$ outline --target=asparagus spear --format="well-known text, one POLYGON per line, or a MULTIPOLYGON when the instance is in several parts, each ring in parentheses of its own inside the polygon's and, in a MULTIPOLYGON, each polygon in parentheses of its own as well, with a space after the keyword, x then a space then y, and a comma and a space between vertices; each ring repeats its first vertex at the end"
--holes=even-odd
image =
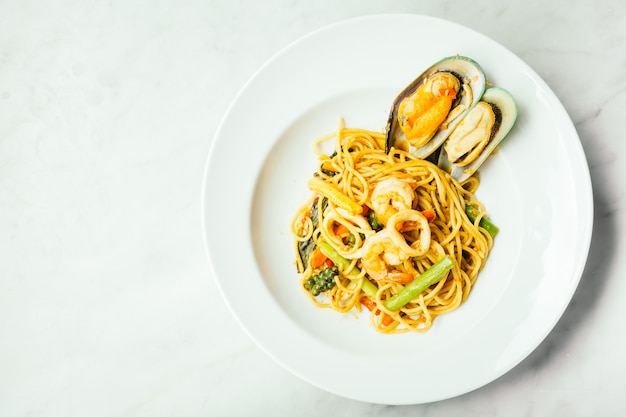
POLYGON ((396 294, 390 298, 384 303, 385 307, 392 311, 396 311, 400 309, 405 305, 412 300, 429 287, 442 279, 445 275, 454 265, 454 261, 449 256, 445 256, 434 264, 422 274, 417 277, 396 294))
MULTIPOLYGON (((483 228, 494 238, 500 229, 488 219, 486 217, 482 217, 479 222, 479 226, 483 228)), ((475 222, 478 214, 476 208, 471 205, 465 205, 465 211, 467 215, 471 222, 475 222)))
MULTIPOLYGON (((323 241, 319 241, 318 245, 323 254, 329 258, 335 265, 340 266, 342 271, 347 270, 350 265, 350 261, 339 254, 331 245, 323 241)), ((373 298, 375 297, 378 289, 376 285, 364 277, 362 285, 362 290, 369 296, 373 298)), ((351 275, 358 275, 361 271, 355 266, 350 272, 351 275)))

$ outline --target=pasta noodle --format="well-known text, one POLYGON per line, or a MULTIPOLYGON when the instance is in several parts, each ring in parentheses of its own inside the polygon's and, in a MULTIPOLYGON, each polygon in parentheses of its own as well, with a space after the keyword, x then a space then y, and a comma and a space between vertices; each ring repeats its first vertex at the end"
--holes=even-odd
POLYGON ((385 136, 381 133, 345 127, 341 121, 337 131, 314 141, 314 149, 321 163, 308 184, 314 194, 296 213, 291 222, 291 232, 294 236, 297 269, 301 274, 301 286, 312 302, 319 307, 331 308, 340 312, 370 310, 370 322, 376 330, 386 333, 429 330, 437 316, 455 310, 467 299, 492 247, 493 237, 478 225, 486 210, 473 194, 480 184, 474 176, 461 184, 429 161, 415 158, 403 150, 392 149, 388 154, 385 150, 385 136), (395 311, 388 308, 385 304, 408 284, 447 255, 455 264, 436 282, 395 311), (469 203, 481 214, 472 222, 464 212, 469 203), (332 156, 322 152, 322 146, 334 144, 332 156), (335 254, 334 259, 322 250, 329 246, 335 254))

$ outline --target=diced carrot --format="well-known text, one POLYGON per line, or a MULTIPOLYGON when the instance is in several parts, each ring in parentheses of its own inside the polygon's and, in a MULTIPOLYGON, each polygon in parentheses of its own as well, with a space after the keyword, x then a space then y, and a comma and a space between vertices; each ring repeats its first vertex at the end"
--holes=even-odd
POLYGON ((381 324, 386 327, 387 326, 394 322, 395 320, 392 316, 384 312, 381 318, 381 324))
POLYGON ((334 266, 334 262, 331 259, 327 258, 326 257, 325 263, 328 268, 329 266, 329 268, 334 266))
POLYGON ((342 236, 348 235, 350 232, 348 228, 344 225, 339 223, 334 229, 335 236, 336 235, 341 237, 342 236))
POLYGON ((372 311, 375 309, 377 310, 375 314, 377 315, 381 313, 379 309, 377 309, 377 304, 370 298, 365 296, 360 299, 360 303, 370 311, 372 311))
POLYGON ((427 209, 425 210, 423 210, 422 213, 429 223, 435 220, 436 218, 436 214, 433 210, 427 209))
POLYGON ((322 163, 321 168, 327 171, 336 172, 337 172, 335 168, 331 162, 330 161, 326 161, 322 163))
POLYGON ((311 255, 310 259, 310 263, 313 268, 318 268, 322 266, 328 258, 322 253, 318 245, 314 250, 311 255))
POLYGON ((360 302, 360 303, 370 311, 372 311, 375 307, 376 309, 376 303, 368 297, 361 297, 360 302))
MULTIPOLYGON (((381 312, 377 307, 376 303, 368 297, 362 297, 360 300, 361 304, 362 304, 370 311, 376 310, 375 314, 377 315, 381 314, 381 312)), ((381 320, 381 324, 386 327, 395 321, 393 317, 386 313, 382 313, 381 320)))

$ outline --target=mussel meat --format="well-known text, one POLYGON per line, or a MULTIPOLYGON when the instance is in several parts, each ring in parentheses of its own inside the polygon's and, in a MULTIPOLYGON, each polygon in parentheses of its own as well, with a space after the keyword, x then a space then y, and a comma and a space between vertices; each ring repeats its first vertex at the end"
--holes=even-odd
POLYGON ((387 152, 393 147, 405 150, 419 158, 425 158, 439 148, 462 118, 479 100, 485 91, 486 81, 485 75, 480 65, 470 58, 458 55, 445 58, 433 65, 425 71, 400 93, 394 101, 387 123, 387 152))
POLYGON ((510 131, 517 118, 517 104, 509 92, 501 88, 495 87, 489 87, 485 92, 478 103, 464 116, 452 131, 443 145, 439 155, 438 164, 441 168, 447 171, 459 181, 463 181, 473 175, 510 131))

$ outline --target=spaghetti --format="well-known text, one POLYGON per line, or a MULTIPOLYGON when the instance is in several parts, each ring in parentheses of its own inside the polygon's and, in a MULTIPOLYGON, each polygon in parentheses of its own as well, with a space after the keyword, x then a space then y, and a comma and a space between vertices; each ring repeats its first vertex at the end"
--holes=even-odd
POLYGON ((365 307, 370 311, 370 322, 379 332, 390 333, 428 330, 437 316, 455 310, 467 299, 480 271, 483 267, 493 243, 493 236, 479 224, 485 213, 484 206, 473 196, 480 182, 474 176, 461 184, 429 161, 416 158, 401 149, 385 150, 385 136, 381 133, 344 127, 342 122, 337 131, 316 140, 313 147, 321 163, 308 184, 314 195, 296 212, 290 225, 296 248, 296 262, 304 291, 316 306, 330 308, 343 313, 365 307), (409 286, 416 286, 416 281, 444 257, 452 261, 440 277, 418 294, 413 294, 398 307, 391 308, 391 300, 406 295, 409 286), (470 205, 478 215, 471 222, 465 211, 470 205), (332 143, 335 149, 330 156, 324 153, 321 148, 332 143))

